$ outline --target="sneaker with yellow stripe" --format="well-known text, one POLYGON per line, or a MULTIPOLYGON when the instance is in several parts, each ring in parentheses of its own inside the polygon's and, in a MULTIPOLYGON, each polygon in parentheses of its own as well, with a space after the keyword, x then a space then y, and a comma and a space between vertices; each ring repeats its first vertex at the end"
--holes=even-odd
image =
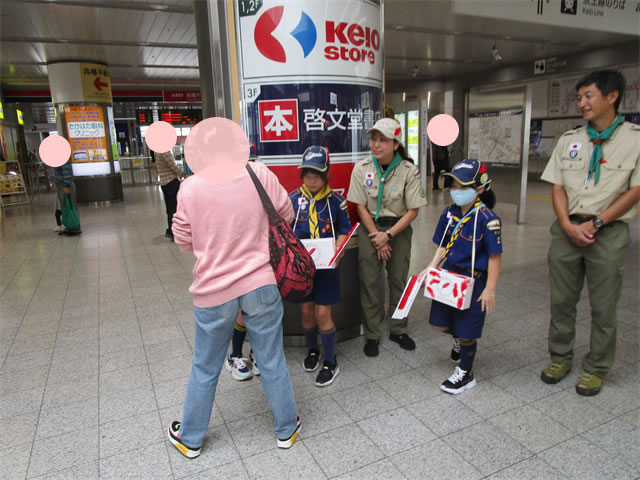
POLYGON ((588 373, 583 371, 580 376, 577 383, 576 388, 576 392, 583 396, 594 396, 598 394, 601 390, 603 379, 593 374, 588 373))
POLYGON ((298 437, 301 429, 301 420, 298 415, 296 427, 293 433, 287 439, 283 439, 277 438, 277 447, 282 449, 286 449, 291 448, 298 437))
POLYGON ((168 428, 168 437, 171 443, 186 457, 191 459, 195 458, 199 456, 202 448, 193 448, 186 445, 181 441, 179 433, 181 423, 178 421, 173 421, 168 428))
POLYGON ((571 369, 571 365, 552 362, 550 365, 545 368, 541 374, 541 380, 548 384, 556 384, 561 380, 569 373, 571 369))

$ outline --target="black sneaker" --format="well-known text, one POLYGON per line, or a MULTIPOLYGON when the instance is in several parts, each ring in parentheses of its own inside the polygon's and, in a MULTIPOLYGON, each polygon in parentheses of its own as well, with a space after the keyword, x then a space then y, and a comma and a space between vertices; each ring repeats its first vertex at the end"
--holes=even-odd
POLYGON ((378 356, 379 352, 379 341, 377 340, 367 339, 364 348, 364 352, 366 356, 370 357, 374 357, 378 356))
POLYGON ((174 236, 172 232, 166 232, 164 236, 168 239, 172 241, 174 241, 174 236))
POLYGON ((192 459, 198 457, 201 451, 201 448, 193 448, 186 445, 182 442, 179 435, 179 431, 181 423, 178 421, 173 421, 168 428, 168 437, 170 441, 182 454, 188 458, 192 459))
POLYGON ((459 394, 466 390, 473 388, 476 384, 476 382, 472 371, 466 371, 457 366, 451 376, 441 384, 441 390, 447 393, 454 394, 459 394))
POLYGON ((340 372, 340 371, 336 361, 335 366, 326 360, 323 363, 323 367, 320 371, 316 378, 315 385, 319 387, 323 387, 331 385, 340 372))
POLYGON ((389 339, 399 344, 402 349, 409 350, 415 350, 416 346, 415 342, 406 334, 397 335, 391 334, 389 337, 389 339))
POLYGON ((459 338, 454 336, 453 339, 453 345, 450 354, 451 361, 458 362, 460 361, 460 351, 461 347, 460 344, 460 340, 459 338))
POLYGON ((303 366, 304 370, 308 372, 312 372, 316 370, 319 366, 320 357, 320 353, 318 349, 310 349, 308 354, 305 358, 303 362, 303 366))

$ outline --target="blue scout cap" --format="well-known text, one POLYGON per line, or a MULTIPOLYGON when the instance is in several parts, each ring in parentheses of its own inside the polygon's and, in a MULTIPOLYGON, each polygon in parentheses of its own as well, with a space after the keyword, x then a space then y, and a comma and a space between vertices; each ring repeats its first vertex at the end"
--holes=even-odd
POLYGON ((329 167, 329 153, 327 149, 320 146, 310 146, 304 151, 302 158, 302 164, 297 168, 308 168, 322 172, 326 172, 329 167))
POLYGON ((478 187, 486 185, 491 182, 490 181, 486 172, 486 165, 482 164, 476 159, 469 158, 461 161, 456 164, 450 173, 445 173, 442 175, 451 176, 463 186, 472 186, 474 185, 478 187))

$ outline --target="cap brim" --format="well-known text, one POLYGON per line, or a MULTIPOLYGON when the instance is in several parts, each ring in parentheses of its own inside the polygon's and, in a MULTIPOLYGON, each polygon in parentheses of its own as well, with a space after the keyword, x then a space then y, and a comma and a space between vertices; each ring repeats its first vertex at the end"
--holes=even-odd
POLYGON ((395 139, 395 137, 389 137, 384 134, 381 130, 375 128, 371 128, 367 130, 367 133, 370 134, 370 133, 375 131, 378 132, 386 138, 389 139, 395 139))
POLYGON ((463 181, 454 174, 452 173, 445 173, 441 175, 444 176, 449 176, 453 178, 461 184, 461 185, 466 186, 470 186, 476 183, 474 182, 476 181, 465 182, 463 181))
POLYGON ((297 167, 299 168, 297 169, 301 169, 305 168, 315 170, 323 173, 327 171, 329 167, 327 167, 323 169, 318 168, 318 167, 306 165, 303 164, 297 167))

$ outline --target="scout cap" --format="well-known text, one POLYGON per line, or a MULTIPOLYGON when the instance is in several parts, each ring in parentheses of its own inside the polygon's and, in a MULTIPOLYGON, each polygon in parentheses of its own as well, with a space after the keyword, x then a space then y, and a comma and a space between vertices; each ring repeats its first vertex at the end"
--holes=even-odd
POLYGON ((319 146, 309 146, 302 155, 302 164, 297 168, 307 168, 322 172, 326 172, 329 167, 329 153, 326 148, 319 146))
POLYGON ((452 177, 464 186, 474 186, 479 187, 487 185, 491 182, 488 177, 486 165, 481 163, 476 159, 464 159, 456 164, 450 173, 444 173, 443 175, 452 177))
POLYGON ((402 130, 400 125, 395 119, 387 118, 382 118, 376 122, 372 128, 368 129, 367 133, 371 133, 373 131, 377 131, 381 133, 386 138, 395 140, 402 144, 401 139, 402 130))

